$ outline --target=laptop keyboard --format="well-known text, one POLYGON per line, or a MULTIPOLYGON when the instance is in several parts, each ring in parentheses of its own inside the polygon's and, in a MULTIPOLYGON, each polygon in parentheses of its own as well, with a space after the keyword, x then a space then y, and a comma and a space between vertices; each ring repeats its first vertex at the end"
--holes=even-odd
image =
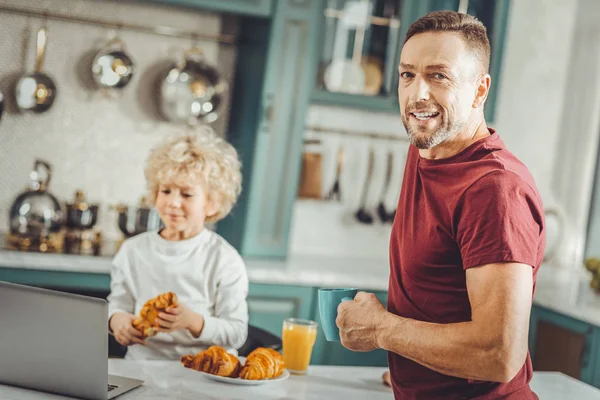
POLYGON ((115 385, 108 384, 108 392, 112 391, 114 389, 119 388, 117 387, 119 386, 115 385))

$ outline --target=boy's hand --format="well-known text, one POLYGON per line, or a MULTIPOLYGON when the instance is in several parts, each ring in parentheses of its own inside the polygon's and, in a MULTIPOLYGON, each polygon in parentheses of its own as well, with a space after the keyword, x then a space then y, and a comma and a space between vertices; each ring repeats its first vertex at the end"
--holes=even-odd
POLYGON ((156 321, 158 324, 158 330, 161 332, 171 332, 183 329, 187 329, 195 338, 199 337, 204 325, 204 319, 201 315, 196 313, 186 306, 182 304, 177 305, 179 306, 167 308, 164 312, 160 312, 156 321))
POLYGON ((133 314, 122 312, 117 312, 110 318, 109 325, 117 342, 124 346, 128 346, 135 343, 144 345, 145 343, 142 337, 142 333, 133 326, 133 321, 137 318, 133 314))

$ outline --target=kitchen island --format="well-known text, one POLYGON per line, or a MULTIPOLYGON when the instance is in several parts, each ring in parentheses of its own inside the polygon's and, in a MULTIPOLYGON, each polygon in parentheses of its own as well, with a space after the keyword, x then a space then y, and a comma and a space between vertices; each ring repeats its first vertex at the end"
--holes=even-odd
MULTIPOLYGON (((306 376, 293 375, 281 382, 256 386, 241 386, 222 383, 207 379, 197 372, 182 367, 180 363, 175 361, 148 361, 140 362, 111 359, 109 363, 109 373, 144 380, 144 385, 118 397, 123 400, 136 399, 152 400, 175 399, 184 400, 221 399, 270 399, 301 400, 305 399, 392 400, 393 396, 391 389, 383 385, 381 376, 385 368, 372 367, 311 366, 306 376)), ((531 386, 541 400, 561 400, 569 398, 581 400, 600 399, 600 390, 562 374, 551 372, 535 372, 531 386)), ((4 400, 61 400, 67 397, 0 385, 0 398, 4 400)))

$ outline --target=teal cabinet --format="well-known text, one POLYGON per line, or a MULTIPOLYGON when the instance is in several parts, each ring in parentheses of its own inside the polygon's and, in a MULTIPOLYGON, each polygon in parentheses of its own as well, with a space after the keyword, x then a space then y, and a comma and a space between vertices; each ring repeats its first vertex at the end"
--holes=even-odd
POLYGON ((253 256, 282 258, 286 257, 293 204, 298 186, 305 116, 316 68, 314 64, 318 22, 317 16, 321 7, 321 0, 278 0, 272 19, 268 21, 247 18, 241 21, 240 34, 242 41, 239 46, 228 138, 239 151, 244 165, 243 177, 245 189, 231 215, 218 224, 218 231, 245 256, 253 256))
MULTIPOLYGON (((336 31, 333 15, 339 15, 347 4, 346 0, 327 0, 321 17, 320 72, 310 100, 315 104, 324 104, 361 109, 367 111, 398 113, 399 107, 397 95, 398 79, 397 67, 399 63, 401 49, 409 26, 416 20, 431 11, 446 10, 458 11, 460 0, 375 0, 372 12, 372 23, 367 26, 366 35, 363 39, 362 50, 369 66, 363 67, 366 71, 373 68, 380 69, 380 73, 369 73, 371 77, 379 75, 382 81, 381 88, 373 95, 341 93, 329 91, 324 83, 327 64, 331 62, 334 43, 349 42, 346 54, 350 60, 356 38, 361 38, 356 30, 336 31), (377 43, 385 42, 387 47, 383 51, 369 44, 369 38, 377 43), (378 61, 374 66, 368 59, 375 53, 378 61), (381 38, 376 37, 382 29, 386 30, 381 38), (350 35, 340 40, 339 35, 350 35)), ((492 83, 485 110, 486 120, 491 123, 494 121, 502 58, 508 18, 510 0, 469 0, 467 13, 476 16, 486 26, 491 45, 491 55, 490 72, 492 83)))
POLYGON ((265 17, 271 15, 273 4, 275 0, 145 0, 152 2, 203 9, 211 11, 244 15, 265 17))
POLYGON ((600 361, 598 354, 600 350, 600 329, 589 324, 534 305, 531 313, 529 337, 529 346, 534 370, 541 371, 558 371, 592 385, 599 386, 600 380, 596 375, 596 371, 600 372, 597 365, 600 361))
POLYGON ((278 285, 256 284, 250 284, 248 300, 249 316, 249 324, 265 329, 278 336, 281 337, 282 333, 282 326, 284 319, 289 318, 311 319, 314 306, 314 289, 310 287, 286 286, 278 285))

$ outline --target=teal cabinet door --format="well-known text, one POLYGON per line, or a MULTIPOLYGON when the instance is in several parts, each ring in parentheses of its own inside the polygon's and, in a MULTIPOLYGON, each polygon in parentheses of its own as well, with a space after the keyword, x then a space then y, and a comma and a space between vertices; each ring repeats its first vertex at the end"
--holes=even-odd
POLYGON ((593 364, 591 371, 588 372, 591 376, 591 384, 596 387, 600 389, 600 354, 597 353, 600 352, 600 327, 594 327, 593 340, 592 346, 590 348, 590 360, 589 362, 593 364))
POLYGON ((145 0, 154 2, 179 6, 183 6, 204 9, 211 11, 228 13, 255 16, 261 16, 265 17, 271 15, 273 2, 277 0, 145 0))
POLYGON ((598 362, 599 340, 598 329, 591 325, 534 305, 531 312, 529 339, 529 345, 534 371, 558 371, 589 384, 599 384, 598 379, 593 375, 598 362))
POLYGON ((249 314, 249 323, 253 325, 269 331, 277 336, 281 337, 283 320, 287 318, 293 318, 310 319, 313 309, 314 293, 314 289, 309 287, 257 284, 250 284, 248 300, 249 314))
POLYGON ((276 4, 274 16, 268 24, 263 21, 249 19, 241 22, 240 35, 243 40, 239 48, 229 132, 229 138, 239 151, 242 158, 243 168, 244 189, 237 205, 230 216, 218 224, 218 231, 245 256, 284 258, 287 254, 288 238, 294 201, 296 196, 300 171, 305 117, 316 69, 315 60, 317 14, 322 0, 279 0, 276 4))
MULTIPOLYGON (((369 352, 354 352, 347 349, 337 342, 327 342, 321 329, 315 347, 315 351, 313 351, 313 360, 312 364, 333 365, 356 366, 379 366, 383 367, 387 366, 387 352, 383 350, 377 350, 369 352)), ((374 292, 385 307, 387 303, 387 292, 374 292)), ((320 324, 318 308, 317 303, 315 314, 315 320, 320 324)))

